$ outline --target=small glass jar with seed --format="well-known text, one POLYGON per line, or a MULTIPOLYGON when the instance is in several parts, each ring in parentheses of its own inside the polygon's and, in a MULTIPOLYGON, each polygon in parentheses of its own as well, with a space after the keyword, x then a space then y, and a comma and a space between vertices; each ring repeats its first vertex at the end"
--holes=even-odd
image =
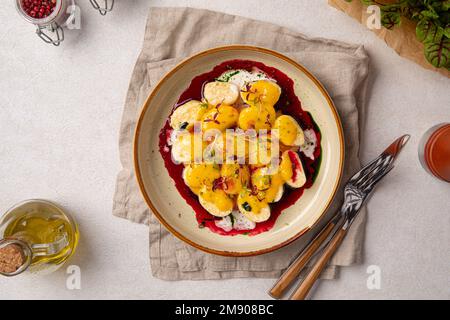
POLYGON ((60 207, 53 203, 45 200, 27 200, 14 206, 5 213, 0 219, 0 275, 9 276, 15 276, 24 272, 44 274, 50 273, 61 267, 68 258, 73 255, 77 246, 79 235, 77 224, 70 215, 63 211, 60 207))

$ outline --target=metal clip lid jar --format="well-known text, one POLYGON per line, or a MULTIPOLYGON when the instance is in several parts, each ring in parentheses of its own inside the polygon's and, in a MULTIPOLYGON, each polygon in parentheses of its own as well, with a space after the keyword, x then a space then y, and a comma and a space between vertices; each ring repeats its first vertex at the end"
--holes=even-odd
POLYGON ((98 3, 102 1, 101 0, 97 1, 98 0, 90 0, 91 3, 94 8, 94 9, 98 10, 101 15, 105 15, 113 9, 114 5, 114 0, 103 0, 103 5, 101 5, 98 3))
POLYGON ((75 17, 75 0, 16 0, 16 6, 18 13, 27 21, 36 26, 36 33, 44 42, 58 46, 64 39, 64 32, 63 28, 71 23, 75 17))

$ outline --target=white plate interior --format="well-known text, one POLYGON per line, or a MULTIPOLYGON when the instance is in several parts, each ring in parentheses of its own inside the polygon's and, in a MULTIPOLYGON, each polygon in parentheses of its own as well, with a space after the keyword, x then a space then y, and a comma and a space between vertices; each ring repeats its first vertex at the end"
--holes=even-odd
POLYGON ((154 207, 168 224, 181 235, 198 245, 208 249, 224 252, 246 253, 268 249, 285 242, 306 228, 310 227, 320 218, 334 194, 340 176, 342 152, 340 126, 329 102, 315 82, 306 74, 289 62, 267 52, 235 48, 224 51, 213 51, 206 55, 196 56, 165 79, 155 93, 146 111, 141 117, 140 131, 137 137, 137 160, 141 175, 144 190, 154 207), (193 77, 211 70, 215 66, 230 59, 246 59, 258 61, 280 70, 289 76, 295 83, 295 92, 301 101, 303 109, 309 111, 320 128, 322 136, 322 161, 319 173, 313 186, 305 191, 303 195, 294 205, 283 211, 272 230, 255 236, 240 235, 236 236, 223 236, 213 233, 206 228, 200 229, 196 221, 194 211, 184 200, 178 192, 166 169, 158 148, 159 133, 179 96, 189 85, 193 77))

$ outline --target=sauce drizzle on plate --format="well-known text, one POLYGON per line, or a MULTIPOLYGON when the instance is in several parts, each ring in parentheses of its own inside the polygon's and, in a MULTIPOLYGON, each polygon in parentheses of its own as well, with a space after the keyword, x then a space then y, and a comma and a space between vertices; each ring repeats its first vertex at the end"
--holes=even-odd
POLYGON ((299 154, 305 173, 307 181, 303 187, 295 189, 287 188, 280 201, 270 204, 271 216, 267 221, 256 223, 256 227, 251 230, 236 230, 226 231, 215 224, 216 217, 207 212, 201 205, 196 195, 191 191, 182 178, 184 166, 183 164, 175 164, 172 160, 169 143, 172 129, 168 118, 159 135, 159 150, 170 177, 174 180, 178 192, 194 210, 199 227, 207 227, 213 232, 223 235, 235 235, 240 234, 255 235, 270 230, 283 210, 294 204, 302 195, 305 189, 310 188, 320 167, 321 157, 321 133, 310 114, 302 109, 300 101, 295 93, 293 80, 279 70, 259 62, 248 60, 230 60, 219 64, 209 72, 196 76, 191 82, 189 86, 180 96, 174 108, 190 100, 201 100, 203 88, 206 83, 214 81, 224 73, 228 71, 242 69, 250 72, 256 69, 263 71, 266 75, 275 80, 282 90, 280 98, 274 107, 284 114, 292 116, 300 125, 303 130, 312 129, 316 135, 317 143, 313 155, 313 159, 306 157, 301 151, 299 154))

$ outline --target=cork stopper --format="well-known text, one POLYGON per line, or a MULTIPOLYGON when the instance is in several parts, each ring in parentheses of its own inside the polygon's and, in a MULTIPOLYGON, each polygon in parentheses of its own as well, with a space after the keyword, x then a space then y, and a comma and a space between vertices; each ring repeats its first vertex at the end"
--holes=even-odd
POLYGON ((9 274, 16 272, 26 261, 23 251, 21 247, 15 244, 9 244, 3 247, 0 247, 0 273, 9 274))

